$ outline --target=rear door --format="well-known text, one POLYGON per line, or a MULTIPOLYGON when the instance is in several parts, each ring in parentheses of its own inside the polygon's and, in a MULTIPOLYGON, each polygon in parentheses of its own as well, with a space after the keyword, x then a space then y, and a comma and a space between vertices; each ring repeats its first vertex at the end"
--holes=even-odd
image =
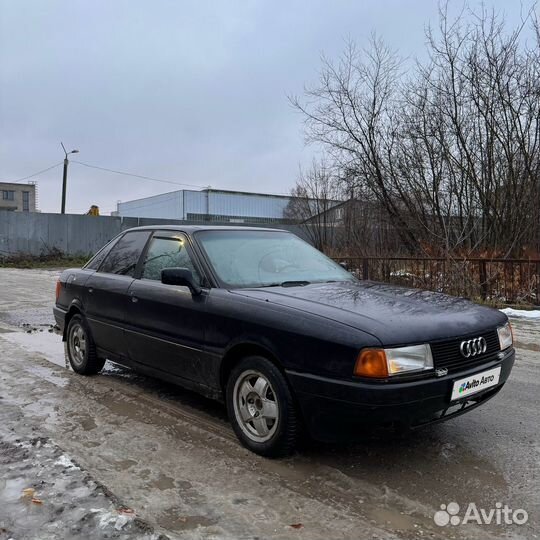
POLYGON ((189 268, 199 285, 204 286, 201 270, 190 247, 188 237, 177 231, 156 231, 151 239, 141 265, 140 278, 133 281, 129 289, 130 300, 127 315, 126 337, 131 360, 150 367, 171 373, 185 379, 205 383, 203 369, 205 355, 203 349, 207 290, 203 289, 202 294, 193 296, 187 287, 161 284, 161 271, 165 268, 189 268))
POLYGON ((142 252, 150 235, 151 231, 131 231, 124 234, 115 244, 101 263, 97 271, 90 276, 86 283, 85 312, 95 341, 98 347, 119 356, 126 356, 125 343, 123 328, 128 297, 128 289, 133 281, 136 269, 142 252))

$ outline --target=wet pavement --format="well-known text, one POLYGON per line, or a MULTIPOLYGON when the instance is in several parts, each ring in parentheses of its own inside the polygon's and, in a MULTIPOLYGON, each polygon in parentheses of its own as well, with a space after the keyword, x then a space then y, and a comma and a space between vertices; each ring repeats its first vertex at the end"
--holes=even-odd
POLYGON ((107 363, 101 375, 83 378, 66 369, 61 339, 49 330, 52 323, 51 307, 57 271, 0 269, 0 535, 0 539, 45 538, 200 538, 344 539, 371 538, 532 538, 540 537, 540 434, 538 418, 540 399, 540 320, 513 319, 518 356, 511 378, 498 396, 473 412, 401 439, 366 436, 361 442, 348 446, 308 444, 294 457, 278 461, 263 459, 241 448, 227 422, 224 407, 190 392, 107 363), (437 526, 432 516, 451 502, 458 502, 462 518, 469 503, 475 503, 478 509, 497 509, 496 503, 528 511, 527 524, 478 524, 437 526), (22 492, 33 488, 36 502, 22 492))

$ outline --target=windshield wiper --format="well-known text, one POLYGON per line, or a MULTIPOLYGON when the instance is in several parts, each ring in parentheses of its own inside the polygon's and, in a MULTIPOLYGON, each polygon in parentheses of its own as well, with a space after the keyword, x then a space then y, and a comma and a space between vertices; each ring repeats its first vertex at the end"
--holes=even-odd
POLYGON ((287 281, 281 282, 262 285, 260 286, 263 287, 275 287, 280 286, 284 287, 303 286, 308 285, 312 282, 304 280, 299 280, 295 281, 293 280, 289 280, 291 281, 287 281))

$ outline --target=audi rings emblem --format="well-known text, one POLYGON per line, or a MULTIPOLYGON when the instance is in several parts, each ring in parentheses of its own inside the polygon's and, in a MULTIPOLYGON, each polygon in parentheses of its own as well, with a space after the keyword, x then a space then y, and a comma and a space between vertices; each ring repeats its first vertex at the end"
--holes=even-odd
POLYGON ((460 351, 462 355, 466 358, 474 357, 485 353, 487 349, 487 343, 484 337, 478 337, 473 339, 463 341, 460 345, 460 351))

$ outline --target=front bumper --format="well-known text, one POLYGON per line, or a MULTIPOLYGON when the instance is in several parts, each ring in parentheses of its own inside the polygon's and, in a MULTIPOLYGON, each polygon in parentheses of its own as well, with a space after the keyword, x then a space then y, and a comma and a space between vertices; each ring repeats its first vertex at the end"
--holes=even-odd
POLYGON ((366 428, 388 427, 392 426, 402 429, 410 429, 445 420, 459 415, 483 403, 498 393, 510 375, 515 359, 515 351, 511 347, 500 359, 466 370, 440 377, 403 382, 342 381, 288 370, 287 375, 299 403, 306 426, 311 436, 319 440, 333 440, 353 439, 364 432, 366 428), (459 400, 450 401, 453 383, 457 380, 501 365, 501 372, 498 385, 459 400))

